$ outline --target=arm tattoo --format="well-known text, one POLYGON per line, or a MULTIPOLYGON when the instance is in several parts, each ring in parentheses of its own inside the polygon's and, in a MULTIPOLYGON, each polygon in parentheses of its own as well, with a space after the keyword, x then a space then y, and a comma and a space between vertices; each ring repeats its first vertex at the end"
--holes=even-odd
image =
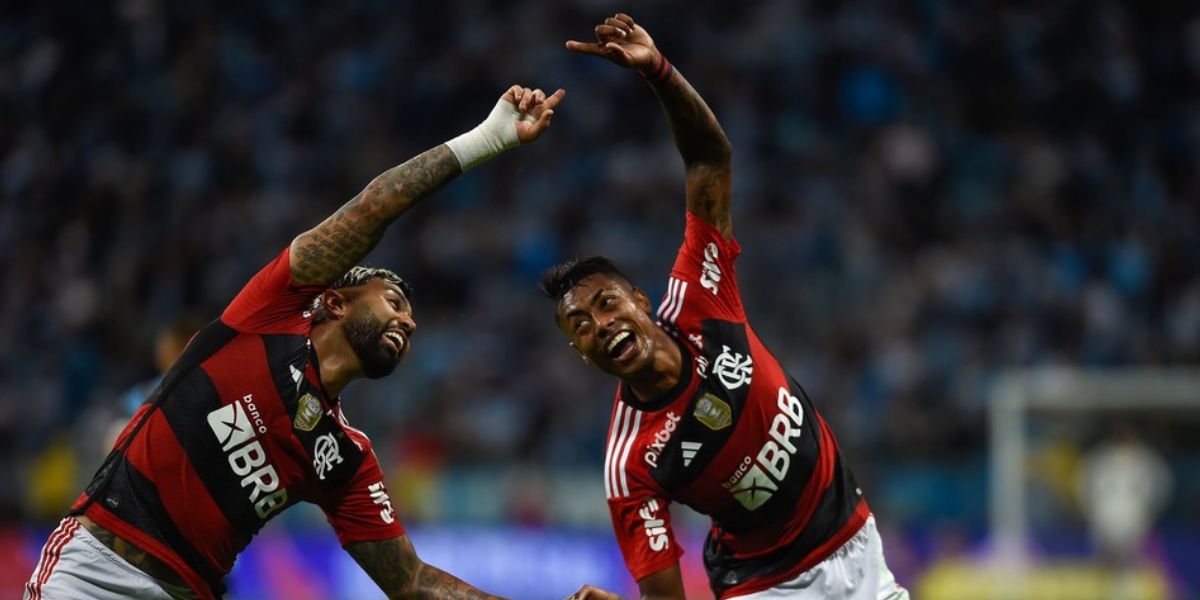
POLYGON ((316 227, 298 236, 292 244, 291 267, 293 279, 297 284, 322 284, 331 283, 360 261, 379 241, 388 225, 418 201, 435 191, 462 172, 457 159, 446 145, 441 144, 379 175, 362 191, 316 227))
POLYGON ((731 199, 731 146, 717 119, 703 99, 677 69, 667 83, 653 87, 666 116, 674 139, 687 171, 687 208, 719 229, 728 236, 731 231, 730 205, 731 199))
POLYGON ((406 536, 373 542, 360 542, 347 545, 346 549, 357 562, 391 599, 404 599, 423 600, 427 599, 464 600, 502 600, 497 597, 481 592, 455 577, 421 561, 406 536))

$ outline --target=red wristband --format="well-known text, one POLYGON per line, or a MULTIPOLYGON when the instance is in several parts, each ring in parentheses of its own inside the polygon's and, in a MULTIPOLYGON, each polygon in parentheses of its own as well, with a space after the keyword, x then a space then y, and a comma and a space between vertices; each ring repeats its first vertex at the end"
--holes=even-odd
POLYGON ((673 72, 673 67, 661 52, 659 57, 652 67, 646 70, 639 71, 642 77, 650 83, 656 85, 664 83, 669 80, 673 72))

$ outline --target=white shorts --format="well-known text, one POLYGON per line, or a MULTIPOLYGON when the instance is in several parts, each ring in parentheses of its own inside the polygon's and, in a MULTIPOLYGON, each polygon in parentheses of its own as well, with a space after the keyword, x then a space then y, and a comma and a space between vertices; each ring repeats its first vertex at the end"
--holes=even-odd
POLYGON ((831 556, 793 579, 766 590, 730 598, 740 600, 908 600, 909 593, 898 584, 885 563, 881 540, 877 530, 874 517, 870 516, 860 530, 831 556))
POLYGON ((72 517, 67 517, 61 521, 44 546, 33 574, 24 589, 24 600, 172 600, 171 596, 152 578, 135 567, 106 547, 72 517))

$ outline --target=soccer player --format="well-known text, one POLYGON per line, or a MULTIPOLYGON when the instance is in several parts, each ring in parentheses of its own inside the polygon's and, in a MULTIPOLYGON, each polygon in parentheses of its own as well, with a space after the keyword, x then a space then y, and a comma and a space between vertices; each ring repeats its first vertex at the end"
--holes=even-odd
MULTIPOLYGON (((556 322, 585 362, 619 379, 607 440, 605 488, 616 535, 628 567, 646 599, 684 599, 678 560, 682 552, 671 531, 669 502, 679 501, 713 518, 703 555, 712 588, 718 598, 907 599, 886 566, 873 518, 828 426, 799 385, 787 374, 747 324, 733 264, 741 249, 731 233, 731 146, 706 103, 655 46, 647 31, 620 12, 595 28, 596 42, 566 42, 568 50, 599 56, 641 73, 659 100, 684 163, 686 176, 686 228, 656 320, 650 316, 651 302, 608 258, 596 257, 570 261, 546 271, 541 287, 555 304, 556 322)), ((572 598, 610 600, 615 594, 585 585, 572 598)))
POLYGON ((115 447, 49 540, 25 589, 26 600, 220 598, 225 591, 222 581, 239 553, 268 520, 301 500, 320 505, 345 549, 390 598, 494 598, 420 560, 395 515, 371 441, 344 416, 339 395, 352 379, 386 377, 410 351, 415 325, 408 284, 390 270, 355 266, 376 244, 390 224, 414 204, 470 168, 510 148, 533 141, 545 131, 563 94, 512 86, 478 127, 377 176, 365 189, 317 226, 303 233, 251 279, 218 319, 200 330, 118 438, 115 447))

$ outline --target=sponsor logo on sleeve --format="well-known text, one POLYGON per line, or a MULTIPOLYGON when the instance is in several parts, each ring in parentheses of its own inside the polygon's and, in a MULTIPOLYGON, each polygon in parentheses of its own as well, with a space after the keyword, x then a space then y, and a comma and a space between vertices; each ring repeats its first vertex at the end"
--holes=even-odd
POLYGON ((287 489, 279 489, 281 481, 275 468, 267 460, 267 453, 256 437, 267 432, 267 427, 255 402, 252 394, 246 394, 242 398, 210 412, 207 416, 207 421, 222 450, 226 453, 229 466, 235 475, 241 477, 241 487, 250 489, 249 500, 253 505, 259 518, 265 520, 287 504, 287 489))
POLYGON ((705 248, 700 282, 703 287, 708 290, 715 296, 718 292, 718 285, 721 279, 721 272, 716 262, 719 256, 718 248, 715 243, 709 242, 705 248))
POLYGON ((320 401, 312 393, 305 393, 298 402, 297 408, 293 423, 295 429, 307 432, 311 432, 319 421, 323 413, 320 401))
POLYGON ((326 473, 336 465, 342 463, 343 459, 340 453, 340 447, 338 442, 333 433, 328 433, 317 438, 313 451, 314 459, 313 466, 317 473, 320 480, 324 481, 326 477, 326 473))
POLYGON ((736 389, 750 383, 753 370, 753 362, 751 356, 731 351, 727 345, 723 345, 723 351, 716 359, 713 365, 713 371, 725 387, 730 390, 736 389))
POLYGON ((643 504, 638 513, 642 519, 644 531, 648 539, 649 546, 654 552, 659 552, 669 547, 669 539, 664 519, 658 518, 657 513, 660 507, 656 499, 652 498, 643 504))
POLYGON ((718 431, 730 426, 732 422, 732 411, 730 405, 711 393, 705 393, 697 402, 693 415, 700 422, 713 431, 718 431))
POLYGON ((378 505, 382 507, 378 514, 385 524, 392 524, 395 520, 395 516, 393 507, 383 482, 379 481, 368 486, 368 491, 374 504, 378 505))

